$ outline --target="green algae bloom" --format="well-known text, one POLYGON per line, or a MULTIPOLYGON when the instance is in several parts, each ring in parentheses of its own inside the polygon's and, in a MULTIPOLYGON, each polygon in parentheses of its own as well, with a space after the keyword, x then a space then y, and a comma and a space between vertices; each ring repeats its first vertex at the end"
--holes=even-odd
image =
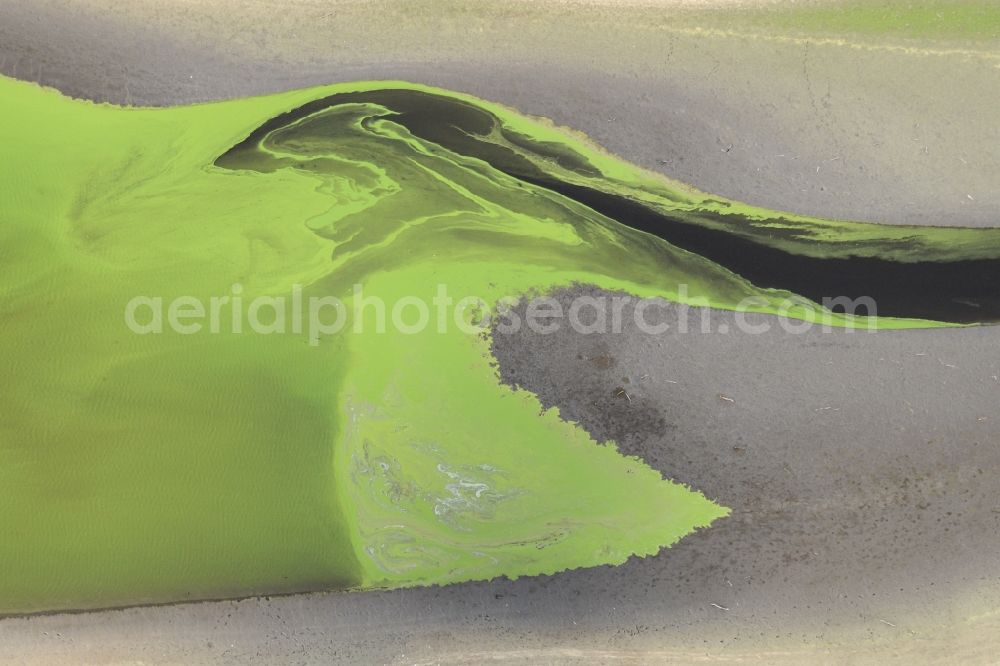
MULTIPOLYGON (((456 297, 481 298, 482 306, 459 313, 467 325, 511 296, 575 283, 732 309, 750 296, 759 312, 776 312, 793 290, 755 284, 725 265, 619 221, 566 194, 572 187, 632 202, 686 225, 820 262, 881 257, 892 263, 981 262, 990 270, 1000 254, 1000 237, 993 231, 888 228, 779 215, 701 194, 628 165, 567 131, 473 98, 401 82, 344 84, 244 100, 169 109, 120 108, 71 100, 32 85, 0 78, 3 102, 0 220, 0 346, 5 372, 0 397, 0 614, 322 589, 396 587, 547 573, 651 555, 729 511, 561 419, 530 394, 499 384, 487 337, 458 326, 379 329, 376 309, 360 309, 359 328, 316 339, 300 334, 255 334, 233 321, 222 332, 135 334, 122 319, 135 297, 210 302, 214 297, 334 299, 356 308, 361 295, 388 303, 433 299, 442 284, 456 297)), ((966 319, 878 318, 879 327, 937 326, 966 319)), ((837 326, 868 326, 869 318, 826 312, 837 326)))

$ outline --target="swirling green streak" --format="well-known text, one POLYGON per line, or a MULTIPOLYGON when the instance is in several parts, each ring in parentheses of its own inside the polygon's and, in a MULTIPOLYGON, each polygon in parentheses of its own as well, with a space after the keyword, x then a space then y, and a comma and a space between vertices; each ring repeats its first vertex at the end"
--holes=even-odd
POLYGON ((795 254, 824 258, 847 257, 880 257, 900 262, 919 261, 931 256, 937 261, 1000 258, 1000 228, 933 227, 910 225, 884 225, 817 218, 769 210, 701 192, 683 183, 644 170, 605 152, 582 135, 569 129, 552 126, 543 120, 526 118, 501 106, 454 93, 448 93, 485 109, 498 117, 505 127, 531 137, 531 142, 548 147, 556 144, 577 160, 593 167, 597 174, 589 177, 565 168, 552 161, 539 162, 538 152, 520 148, 495 132, 490 139, 511 149, 561 180, 627 196, 704 226, 734 234, 795 254))
MULTIPOLYGON (((245 100, 171 109, 125 109, 72 101, 27 84, 0 78, 3 105, 0 216, 0 355, 6 371, 0 394, 0 535, 0 607, 0 612, 95 606, 331 587, 397 586, 535 573, 621 561, 630 554, 650 554, 727 511, 559 419, 529 395, 498 384, 485 339, 457 330, 332 336, 311 347, 303 335, 134 335, 123 326, 122 310, 133 295, 219 297, 239 281, 245 302, 259 295, 288 296, 295 284, 306 284, 305 296, 349 296, 353 283, 391 303, 404 296, 432 297, 439 282, 456 298, 475 294, 492 307, 503 297, 581 281, 636 294, 676 297, 676 284, 688 283, 691 297, 729 308, 751 293, 762 296, 769 311, 783 294, 758 289, 710 262, 624 227, 556 194, 515 181, 474 157, 457 155, 418 139, 388 119, 364 124, 372 109, 361 106, 300 124, 331 123, 308 139, 282 132, 220 169, 213 162, 269 118, 335 91, 378 89, 379 83, 333 86, 245 100)), ((496 115, 511 134, 493 137, 554 173, 682 211, 737 209, 629 166, 569 133, 469 97, 457 96, 496 115), (531 141, 562 151, 567 160, 538 160, 531 141), (580 158, 589 169, 566 169, 580 158)), ((773 242, 817 241, 822 252, 836 252, 838 233, 880 237, 868 228, 760 213, 760 225, 793 224, 796 237, 773 242)), ((965 231, 915 232, 926 246, 943 251, 965 231)), ((881 319, 880 326, 932 325, 927 322, 881 319)))

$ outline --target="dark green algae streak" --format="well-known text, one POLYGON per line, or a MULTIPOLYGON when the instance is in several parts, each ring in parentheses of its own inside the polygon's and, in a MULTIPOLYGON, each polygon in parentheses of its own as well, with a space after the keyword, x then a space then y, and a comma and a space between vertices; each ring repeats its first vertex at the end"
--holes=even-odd
POLYGON ((431 92, 403 88, 387 88, 373 91, 339 93, 314 101, 267 121, 216 161, 217 166, 268 171, 289 166, 339 177, 343 165, 324 161, 324 149, 355 134, 383 144, 400 136, 379 131, 390 127, 427 148, 447 150, 453 155, 481 160, 496 173, 517 180, 511 186, 537 194, 558 194, 608 219, 661 238, 677 248, 693 253, 761 288, 782 290, 821 304, 825 299, 872 297, 881 316, 958 323, 980 323, 1000 320, 1000 252, 996 230, 937 229, 922 227, 886 227, 841 222, 842 237, 836 237, 837 223, 771 214, 765 217, 726 211, 732 205, 716 200, 705 206, 678 206, 676 194, 654 187, 632 187, 608 178, 570 145, 538 140, 509 127, 503 118, 471 102, 431 92))
MULTIPOLYGON (((996 270, 1000 238, 995 230, 882 227, 777 214, 704 195, 618 160, 572 133, 472 97, 405 83, 356 83, 176 109, 126 109, 77 102, 27 84, 0 79, 4 101, 1 219, 0 356, 7 370, 0 406, 6 416, 0 432, 0 613, 108 606, 314 589, 395 587, 546 573, 651 555, 729 511, 560 419, 555 409, 543 413, 535 396, 499 384, 486 338, 458 330, 330 336, 314 347, 297 335, 134 335, 122 323, 123 306, 137 294, 208 299, 242 283, 244 300, 286 297, 300 284, 306 296, 340 296, 350 307, 354 283, 391 304, 412 295, 430 301, 443 283, 453 297, 478 296, 494 308, 503 298, 576 283, 729 308, 752 296, 758 311, 776 313, 787 296, 852 295, 851 270, 874 278, 899 272, 879 328, 906 328, 993 320, 996 297, 980 284, 996 270), (938 270, 951 277, 946 285, 921 284, 919 273, 938 270)), ((867 318, 831 313, 835 326, 868 326, 867 318)))

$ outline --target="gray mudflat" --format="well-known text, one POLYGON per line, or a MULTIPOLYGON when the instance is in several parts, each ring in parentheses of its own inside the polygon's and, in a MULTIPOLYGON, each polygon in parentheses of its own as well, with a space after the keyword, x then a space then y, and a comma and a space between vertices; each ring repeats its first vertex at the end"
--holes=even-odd
MULTIPOLYGON (((683 482, 734 510, 730 517, 686 539, 658 557, 632 565, 633 573, 607 571, 608 580, 619 576, 623 599, 642 599, 680 630, 704 623, 699 611, 712 602, 729 609, 720 624, 782 636, 886 620, 904 626, 940 616, 952 601, 970 592, 991 609, 1000 602, 992 583, 1000 569, 1000 448, 1000 421, 994 413, 1000 391, 1000 363, 990 358, 997 342, 994 329, 882 332, 832 330, 792 333, 801 323, 748 315, 749 324, 770 329, 757 335, 740 326, 731 313, 663 304, 647 311, 647 321, 671 327, 658 335, 643 333, 635 324, 632 306, 623 309, 623 332, 581 336, 566 326, 547 336, 527 330, 495 337, 494 348, 503 381, 530 390, 601 441, 615 440, 624 453, 639 456, 668 477, 683 482)), ((610 295, 587 287, 557 292, 565 313, 576 296, 610 299, 610 295)))

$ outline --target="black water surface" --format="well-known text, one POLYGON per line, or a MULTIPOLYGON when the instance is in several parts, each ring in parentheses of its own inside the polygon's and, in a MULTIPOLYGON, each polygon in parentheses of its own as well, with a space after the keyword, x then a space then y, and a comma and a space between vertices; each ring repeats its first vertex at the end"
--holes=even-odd
MULTIPOLYGON (((868 257, 816 258, 787 252, 744 237, 716 230, 657 211, 627 197, 555 179, 516 152, 481 138, 496 130, 516 145, 556 161, 565 168, 584 175, 598 175, 585 158, 564 147, 544 143, 503 129, 495 115, 463 101, 419 91, 387 89, 374 91, 336 94, 314 101, 269 120, 216 161, 217 166, 240 167, 243 160, 271 132, 327 108, 346 103, 376 103, 391 110, 384 116, 407 128, 412 134, 456 153, 481 159, 496 169, 522 181, 558 193, 624 225, 656 236, 671 244, 715 262, 759 287, 783 289, 823 304, 826 299, 872 297, 879 315, 962 323, 1000 322, 1000 259, 994 259, 904 262, 868 257)), ((837 304, 831 309, 843 311, 837 304)))

